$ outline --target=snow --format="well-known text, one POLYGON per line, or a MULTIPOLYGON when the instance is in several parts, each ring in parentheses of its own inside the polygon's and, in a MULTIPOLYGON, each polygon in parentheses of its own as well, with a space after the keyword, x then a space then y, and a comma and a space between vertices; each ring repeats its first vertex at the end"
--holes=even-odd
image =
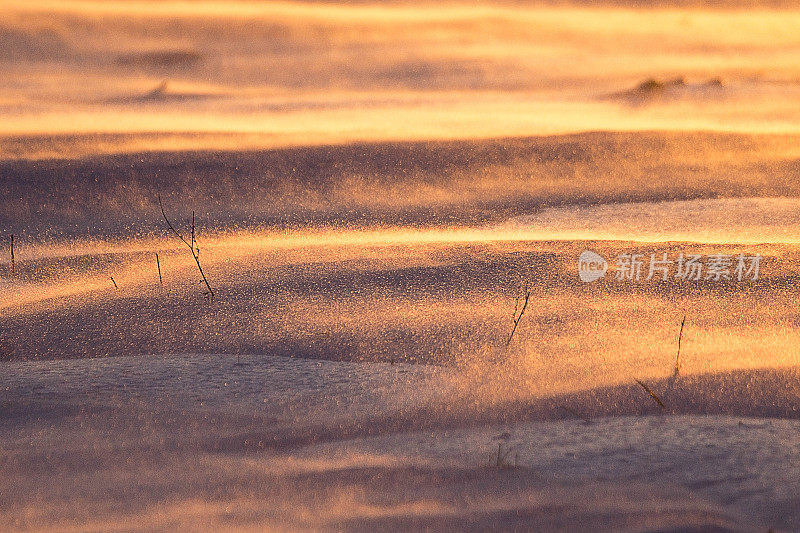
MULTIPOLYGON (((469 416, 441 416, 441 404, 448 401, 455 370, 422 365, 329 362, 264 356, 183 355, 2 363, 1 474, 9 490, 2 491, 3 528, 23 529, 234 528, 323 529, 450 528, 467 529, 537 527, 567 531, 717 528, 721 531, 800 527, 797 420, 731 415, 667 414, 595 416, 587 424, 553 408, 542 421, 529 421, 523 413, 502 422, 469 421, 469 416), (436 424, 426 425, 425 415, 438 419, 436 424)), ((588 405, 572 404, 585 413, 588 405)))
POLYGON ((271 2, 200 0, 189 2, 4 0, 0 28, 0 362, 0 531, 305 530, 800 531, 800 314, 797 309, 800 263, 800 81, 799 12, 773 0, 743 9, 739 0, 723 0, 713 9, 676 0, 662 10, 640 0, 535 3, 271 2), (758 279, 614 276, 614 258, 761 257, 758 279), (160 202, 181 232, 195 219, 199 260, 216 297, 206 300, 195 260, 163 224, 160 202), (609 273, 585 283, 577 275, 581 256, 609 273), (528 306, 517 316, 523 286, 528 306), (14 234, 15 264, 6 247, 14 234))

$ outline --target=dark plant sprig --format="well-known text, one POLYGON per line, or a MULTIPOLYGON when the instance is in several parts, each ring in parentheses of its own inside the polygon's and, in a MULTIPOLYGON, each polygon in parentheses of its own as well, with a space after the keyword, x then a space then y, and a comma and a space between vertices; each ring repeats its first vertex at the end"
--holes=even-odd
POLYGON ((213 300, 215 295, 213 290, 203 271, 199 258, 199 248, 197 245, 195 229, 195 211, 192 212, 191 235, 189 241, 179 232, 175 228, 166 215, 160 195, 159 194, 158 199, 162 215, 168 227, 174 235, 180 239, 190 250, 193 257, 196 263, 203 282, 208 290, 205 294, 209 300, 213 300))
POLYGON ((663 402, 645 383, 638 379, 634 378, 637 383, 647 392, 660 407, 662 409, 666 408, 663 402))
POLYGON ((509 346, 528 305, 531 294, 531 290, 527 281, 525 281, 522 286, 520 294, 515 298, 515 309, 512 318, 513 322, 513 326, 509 336, 505 345, 507 347, 509 346))
POLYGON ((681 324, 678 339, 678 343, 676 359, 673 377, 676 378, 678 377, 680 370, 680 359, 681 347, 682 335, 686 319, 686 314, 684 314, 681 324))

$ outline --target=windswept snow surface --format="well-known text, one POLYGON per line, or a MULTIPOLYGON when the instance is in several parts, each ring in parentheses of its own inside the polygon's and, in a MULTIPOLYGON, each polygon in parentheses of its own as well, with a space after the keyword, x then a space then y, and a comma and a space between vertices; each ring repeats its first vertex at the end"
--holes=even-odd
POLYGON ((797 403, 798 372, 762 372, 685 378, 665 397, 669 410, 664 414, 635 386, 479 406, 469 392, 458 388, 459 372, 452 368, 386 363, 345 363, 265 356, 184 355, 3 363, 2 378, 2 474, 8 488, 2 492, 3 529, 328 529, 332 530, 538 528, 553 530, 688 530, 749 531, 774 527, 790 530, 798 528, 798 421, 789 405, 797 403), (776 393, 788 383, 794 385, 794 394, 776 393), (591 420, 580 420, 562 406, 591 420))
POLYGON ((277 530, 798 531, 800 506, 800 311, 800 11, 789 1, 618 0, 562 2, 408 2, 4 0, 0 20, 0 461, 0 531, 277 530), (187 238, 195 218, 196 253, 216 297, 208 300, 194 258, 166 226, 159 205, 187 238), (598 280, 581 282, 578 261, 585 251, 602 273, 598 280), (687 257, 701 257, 704 271, 684 272, 687 257))

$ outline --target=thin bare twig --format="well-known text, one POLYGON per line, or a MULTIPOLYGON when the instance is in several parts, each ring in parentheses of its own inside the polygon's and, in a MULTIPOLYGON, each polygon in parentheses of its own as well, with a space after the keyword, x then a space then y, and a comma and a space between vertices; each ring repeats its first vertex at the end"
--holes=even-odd
MULTIPOLYGON (((513 449, 513 446, 510 446, 503 450, 503 442, 498 443, 498 448, 496 456, 495 467, 503 469, 512 467, 507 460, 507 459, 513 449)), ((515 467, 517 462, 518 456, 515 460, 515 467)))
POLYGON ((111 280, 116 290, 117 288, 118 290, 118 286, 116 282, 113 277, 114 276, 110 276, 110 280, 111 280))
POLYGON ((686 314, 684 314, 681 324, 680 329, 678 340, 678 344, 677 353, 674 371, 673 377, 678 377, 680 370, 680 358, 682 335, 686 319, 686 314))
POLYGON ((213 300, 215 295, 213 290, 204 273, 199 258, 199 247, 196 246, 195 225, 195 214, 193 210, 192 215, 191 236, 189 241, 179 232, 174 227, 166 215, 160 195, 159 194, 158 199, 162 215, 169 228, 175 236, 176 236, 189 248, 196 263, 203 282, 205 285, 208 291, 207 293, 209 300, 213 300))
POLYGON ((638 379, 634 378, 637 383, 653 398, 660 407, 660 408, 664 409, 665 405, 659 397, 643 382, 638 379))
POLYGON ((163 281, 162 274, 160 266, 160 262, 158 253, 155 254, 156 259, 158 272, 160 284, 161 285, 163 286, 163 281))
POLYGON ((15 235, 11 234, 10 239, 10 244, 11 266, 11 272, 13 276, 15 273, 15 265, 14 244, 14 236, 15 235))
POLYGON ((199 256, 199 249, 197 249, 196 239, 195 234, 195 211, 192 211, 191 234, 191 241, 192 249, 196 251, 199 256))
POLYGON ((530 299, 531 291, 526 280, 522 287, 521 293, 515 300, 515 307, 512 319, 514 324, 509 336, 505 345, 507 347, 509 346, 520 322, 524 314, 530 299), (522 307, 519 309, 520 300, 522 300, 522 307), (517 313, 518 309, 520 313, 517 313))

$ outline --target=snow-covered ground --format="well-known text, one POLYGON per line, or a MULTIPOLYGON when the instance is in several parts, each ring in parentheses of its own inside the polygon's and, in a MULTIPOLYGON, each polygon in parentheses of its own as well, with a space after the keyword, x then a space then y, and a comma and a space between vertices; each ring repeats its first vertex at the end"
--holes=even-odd
POLYGON ((203 265, 216 291, 215 301, 204 300, 190 255, 161 237, 35 243, 21 250, 13 276, 7 264, 0 301, 0 407, 0 478, 7 489, 0 491, 3 530, 237 529, 320 530, 536 528, 569 531, 742 531, 799 529, 800 375, 795 288, 800 257, 793 238, 793 199, 735 199, 553 208, 502 223, 478 226, 241 230, 200 235, 203 265), (577 280, 577 257, 587 247, 612 260, 620 253, 743 253, 763 256, 759 280, 623 280, 611 275, 590 284, 577 280), (527 281, 531 300, 510 344, 505 346, 521 281, 527 281), (682 316, 680 375, 672 377, 682 316), (576 241, 568 232, 583 227, 597 233, 576 241), (164 284, 159 284, 153 253, 159 252, 164 284), (642 379, 664 405, 660 406, 634 379, 642 379), (672 240, 694 234, 707 236, 695 243, 672 240), (655 220, 673 221, 662 232, 655 220), (562 240, 542 240, 549 231, 562 240))
MULTIPOLYGON (((0 377, 2 427, 0 433, 3 529, 281 529, 513 529, 650 531, 715 531, 794 530, 800 527, 799 420, 749 415, 748 396, 768 395, 775 382, 749 375, 750 390, 738 399, 742 414, 692 415, 691 394, 669 405, 674 414, 634 412, 648 407, 650 399, 642 394, 629 412, 594 416, 592 402, 575 396, 511 407, 474 408, 449 416, 458 370, 424 365, 331 362, 263 356, 184 355, 2 363, 0 377), (585 422, 557 405, 562 402, 591 420, 585 422), (515 411, 506 417, 490 409, 515 411)), ((736 405, 736 392, 725 392, 725 378, 717 377, 702 385, 722 405, 736 405)), ((607 393, 625 408, 627 388, 616 388, 607 393)))
POLYGON ((625 0, 531 3, 453 2, 51 1, 4 0, 0 20, 0 377, 0 530, 378 530, 735 531, 800 530, 800 314, 796 305, 800 280, 800 10, 779 0, 746 7, 738 0, 707 2, 625 0), (725 258, 759 258, 758 275, 686 276, 684 259, 697 256, 720 273, 725 258), (579 280, 578 260, 586 250, 608 262, 607 275, 588 284, 579 280), (188 240, 193 219, 197 260, 166 226, 166 214, 188 240), (668 258, 666 278, 648 271, 655 258, 668 258), (625 258, 641 260, 642 271, 625 277, 625 258), (216 297, 205 299, 198 262, 216 297))
POLYGON ((793 198, 764 198, 742 197, 744 198, 706 199, 650 202, 632 202, 547 208, 536 214, 518 217, 500 226, 530 238, 537 235, 544 239, 559 239, 641 241, 658 243, 673 242, 744 244, 779 243, 798 243, 800 235, 797 229, 800 222, 800 200, 793 198))

